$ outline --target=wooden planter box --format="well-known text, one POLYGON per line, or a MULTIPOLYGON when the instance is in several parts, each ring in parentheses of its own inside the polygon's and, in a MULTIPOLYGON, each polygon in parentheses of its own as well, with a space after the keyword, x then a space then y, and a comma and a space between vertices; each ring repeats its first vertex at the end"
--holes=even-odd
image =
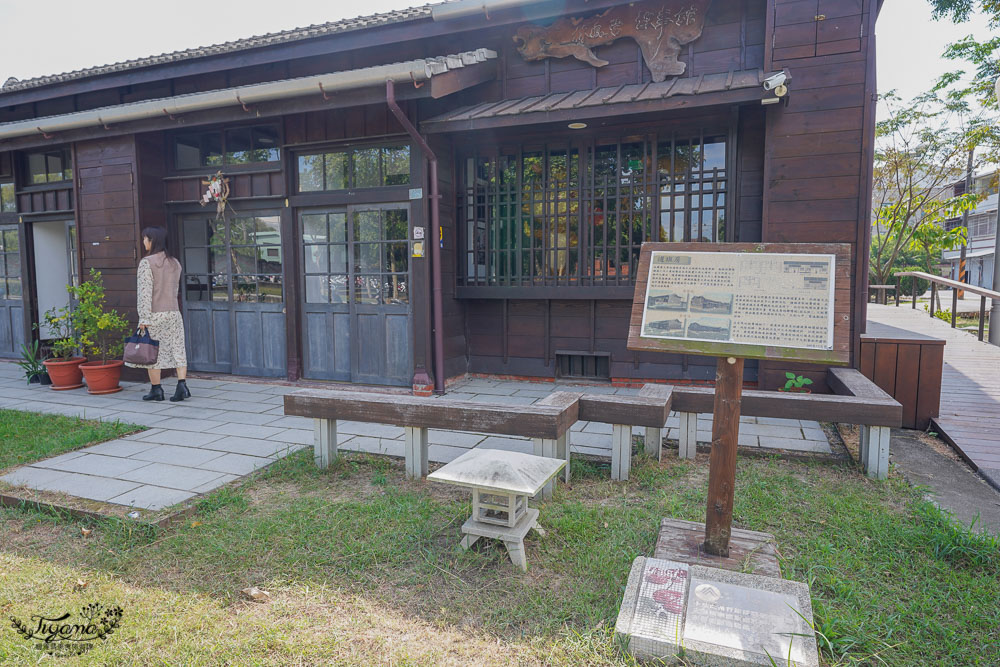
POLYGON ((930 419, 939 415, 944 349, 945 341, 885 325, 868 322, 867 333, 861 336, 861 372, 902 405, 902 427, 924 430, 929 426, 930 419))

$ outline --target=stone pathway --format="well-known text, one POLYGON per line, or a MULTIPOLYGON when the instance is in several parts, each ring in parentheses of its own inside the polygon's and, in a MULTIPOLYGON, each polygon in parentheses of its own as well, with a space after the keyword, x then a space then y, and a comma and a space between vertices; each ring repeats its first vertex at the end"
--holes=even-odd
MULTIPOLYGON (((140 401, 147 384, 125 383, 122 393, 94 397, 82 389, 62 392, 24 383, 21 370, 12 363, 0 363, 0 408, 24 410, 138 424, 150 427, 147 431, 64 454, 11 470, 0 479, 10 484, 155 511, 188 500, 269 465, 286 455, 312 445, 313 425, 310 419, 283 416, 282 396, 298 387, 237 381, 188 379, 193 398, 181 403, 140 401)), ((814 452, 831 452, 826 436, 817 422, 744 417, 740 430, 740 445, 814 452)), ((466 400, 528 405, 556 390, 572 388, 566 385, 471 378, 454 385, 441 400, 466 400)), ((437 463, 451 461, 472 446, 532 452, 530 439, 472 433, 430 430, 429 458, 437 463)), ((402 457, 404 428, 387 425, 338 422, 340 448, 402 457)), ((574 426, 571 443, 574 452, 610 457, 610 425, 582 421, 574 426)), ((606 386, 571 387, 576 391, 628 394, 639 390, 606 386)), ((711 415, 698 415, 698 440, 710 442, 711 415)), ((677 416, 670 416, 668 437, 677 439, 677 416)), ((173 393, 173 380, 164 383, 167 394, 173 393)))

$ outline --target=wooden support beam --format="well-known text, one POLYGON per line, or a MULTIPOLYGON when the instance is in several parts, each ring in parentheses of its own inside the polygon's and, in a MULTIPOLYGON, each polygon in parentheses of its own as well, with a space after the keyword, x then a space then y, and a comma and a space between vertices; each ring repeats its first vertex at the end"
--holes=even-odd
POLYGON ((728 557, 731 532, 741 397, 744 360, 740 358, 719 357, 717 365, 712 440, 710 460, 708 503, 707 503, 705 551, 715 556, 728 557))
POLYGON ((429 471, 428 446, 428 428, 408 427, 405 430, 404 454, 406 475, 410 479, 419 479, 427 475, 429 471))
POLYGON ((631 462, 631 424, 612 424, 612 480, 617 481, 627 481, 629 477, 631 462))
POLYGON ((693 412, 679 412, 679 434, 678 438, 679 446, 678 458, 687 459, 695 459, 696 455, 697 435, 697 413, 693 412))
POLYGON ((329 467, 332 462, 336 460, 337 454, 337 439, 336 420, 318 418, 314 420, 314 457, 317 467, 324 469, 329 467))

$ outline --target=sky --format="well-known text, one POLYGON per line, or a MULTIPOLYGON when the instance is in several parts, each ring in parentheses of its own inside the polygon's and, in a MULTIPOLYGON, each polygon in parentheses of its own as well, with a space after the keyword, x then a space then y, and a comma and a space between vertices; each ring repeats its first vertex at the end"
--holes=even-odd
MULTIPOLYGON (((47 0, 42 21, 36 4, 22 0, 0 0, 0 84, 11 76, 23 79, 233 40, 259 34, 417 5, 421 0, 369 0, 357 4, 341 1, 250 0, 214 5, 203 0, 173 0, 166 4, 117 0, 47 0)), ((971 33, 982 39, 990 34, 984 18, 978 16, 971 22, 955 26, 949 21, 933 21, 926 0, 886 0, 875 31, 878 39, 878 83, 880 91, 895 89, 906 99, 930 87, 937 76, 958 66, 940 57, 946 45, 971 33)))

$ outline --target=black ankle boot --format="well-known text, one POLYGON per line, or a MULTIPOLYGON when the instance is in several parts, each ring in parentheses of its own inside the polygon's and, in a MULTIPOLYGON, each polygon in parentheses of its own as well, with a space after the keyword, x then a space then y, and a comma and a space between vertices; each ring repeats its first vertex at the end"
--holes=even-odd
MULTIPOLYGON (((178 402, 190 397, 191 395, 185 380, 179 380, 176 387, 174 395, 169 400, 172 402, 178 402)), ((161 394, 162 396, 162 389, 161 394)))
POLYGON ((160 401, 164 400, 164 393, 161 385, 157 384, 151 386, 150 392, 142 397, 142 400, 147 401, 160 401))

